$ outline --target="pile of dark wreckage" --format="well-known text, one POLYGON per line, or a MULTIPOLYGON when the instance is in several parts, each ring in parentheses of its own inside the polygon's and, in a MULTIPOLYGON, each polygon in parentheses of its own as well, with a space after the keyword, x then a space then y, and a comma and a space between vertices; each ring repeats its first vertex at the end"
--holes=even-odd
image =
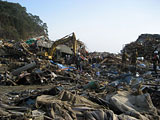
POLYGON ((38 52, 46 51, 51 48, 53 42, 42 36, 30 39, 26 41, 16 42, 13 40, 0 40, 0 96, 1 94, 0 103, 0 119, 3 120, 67 120, 159 120, 160 111, 160 79, 158 75, 155 75, 152 69, 152 64, 151 60, 152 52, 156 47, 157 51, 159 47, 157 43, 160 42, 160 35, 142 34, 136 41, 126 45, 122 51, 125 50, 128 55, 124 64, 122 61, 122 53, 116 54, 105 52, 94 52, 90 53, 85 50, 81 43, 78 51, 81 53, 82 63, 81 61, 82 70, 77 70, 74 58, 75 54, 72 52, 73 48, 63 47, 56 48, 60 51, 61 59, 56 60, 52 59, 52 60, 47 59, 38 52), (136 72, 135 69, 135 65, 130 63, 130 56, 136 48, 139 54, 136 61, 136 72), (60 50, 65 48, 65 50, 60 50))

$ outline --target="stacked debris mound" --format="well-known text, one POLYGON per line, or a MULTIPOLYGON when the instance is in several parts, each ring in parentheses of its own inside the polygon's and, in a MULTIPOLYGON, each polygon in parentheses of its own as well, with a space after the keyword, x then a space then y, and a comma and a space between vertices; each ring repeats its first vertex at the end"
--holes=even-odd
MULTIPOLYGON (((153 71, 151 62, 143 59, 141 57, 137 57, 134 65, 131 59, 126 57, 125 61, 122 54, 116 54, 105 52, 98 52, 88 53, 85 48, 85 46, 82 42, 76 41, 74 33, 73 33, 53 42, 43 36, 33 38, 19 42, 9 41, 4 41, 0 42, 0 86, 0 119, 12 119, 16 120, 31 119, 37 119, 48 120, 52 119, 59 120, 104 120, 139 120, 137 119, 148 120, 159 119, 160 112, 159 111, 160 105, 158 101, 160 101, 159 92, 160 89, 159 84, 160 80, 159 75, 155 75, 153 71), (150 86, 156 86, 156 88, 152 90, 150 86), (46 53, 44 54, 38 54, 40 53, 46 53), (53 59, 49 59, 50 56, 53 59)), ((142 45, 141 39, 133 44, 136 49, 138 45, 142 45)), ((133 50, 126 47, 126 51, 128 54, 133 50)), ((140 46, 138 50, 142 50, 140 46)))
POLYGON ((144 57, 147 60, 151 60, 154 50, 158 50, 159 52, 160 48, 160 35, 158 34, 141 34, 135 42, 132 42, 128 44, 127 43, 123 49, 123 51, 125 50, 130 56, 136 49, 138 53, 139 58, 140 57, 144 57))
MULTIPOLYGON (((47 84, 55 82, 55 78, 56 76, 58 80, 61 73, 58 73, 58 78, 56 74, 56 72, 67 71, 77 71, 76 65, 76 61, 77 53, 79 53, 81 58, 80 58, 82 62, 86 67, 87 63, 87 59, 86 57, 88 53, 85 48, 85 46, 83 42, 76 40, 75 34, 73 33, 53 42, 46 37, 44 36, 40 36, 26 40, 23 40, 19 42, 17 42, 14 40, 1 40, 0 49, 0 84, 3 85, 24 85, 43 84, 47 84), (43 54, 38 54, 40 53, 45 53, 43 54)), ((83 69, 87 69, 83 66, 82 65, 83 69)))
MULTIPOLYGON (((82 93, 80 89, 75 89, 78 93, 73 92, 69 87, 69 83, 67 88, 55 86, 50 85, 46 86, 27 86, 26 88, 22 89, 23 86, 12 87, 12 91, 10 88, 3 96, 0 102, 0 118, 5 120, 8 119, 12 120, 12 119, 16 120, 31 119, 41 119, 46 120, 51 119, 60 120, 58 119, 67 120, 88 120, 92 119, 97 120, 115 120, 113 119, 120 120, 139 120, 137 119, 146 120, 151 120, 155 119, 158 120, 159 116, 158 112, 156 108, 153 104, 150 96, 148 93, 140 95, 134 93, 130 91, 122 90, 115 92, 105 93, 107 92, 102 92, 96 93, 92 91, 83 90, 82 93)), ((1 90, 0 94, 2 94, 1 90)))

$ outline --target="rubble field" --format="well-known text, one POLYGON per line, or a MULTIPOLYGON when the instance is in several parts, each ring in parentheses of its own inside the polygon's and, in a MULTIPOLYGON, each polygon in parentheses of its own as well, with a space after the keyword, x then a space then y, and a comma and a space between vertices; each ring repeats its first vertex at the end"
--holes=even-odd
POLYGON ((159 47, 154 43, 160 40, 158 35, 141 35, 135 43, 127 44, 122 51, 122 53, 116 54, 105 52, 87 52, 86 47, 83 42, 79 41, 74 42, 69 38, 74 38, 74 33, 73 36, 67 36, 57 41, 53 42, 42 36, 21 41, 20 43, 13 40, 1 40, 0 43, 0 114, 0 120, 160 120, 160 85, 159 68, 157 68, 158 74, 154 73, 151 57, 151 53, 147 54, 142 52, 141 48, 151 50, 159 47), (136 49, 139 54, 136 57, 132 55, 136 49), (49 57, 49 51, 54 54, 50 60, 49 57), (151 37, 154 41, 152 46, 146 43, 151 43, 151 37), (80 58, 80 62, 76 62, 78 57, 80 58), (125 59, 124 58, 124 50, 126 54, 125 59))

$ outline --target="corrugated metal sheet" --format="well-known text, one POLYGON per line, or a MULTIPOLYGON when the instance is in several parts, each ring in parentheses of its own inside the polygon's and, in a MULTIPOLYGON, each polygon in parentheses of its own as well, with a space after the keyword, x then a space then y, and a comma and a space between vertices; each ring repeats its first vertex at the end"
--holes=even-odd
POLYGON ((47 48, 51 48, 51 47, 53 43, 53 41, 48 41, 42 40, 38 40, 37 42, 37 46, 47 48))
POLYGON ((61 50, 59 51, 65 53, 69 54, 73 54, 73 52, 70 47, 69 47, 65 45, 59 45, 55 48, 58 50, 61 50))

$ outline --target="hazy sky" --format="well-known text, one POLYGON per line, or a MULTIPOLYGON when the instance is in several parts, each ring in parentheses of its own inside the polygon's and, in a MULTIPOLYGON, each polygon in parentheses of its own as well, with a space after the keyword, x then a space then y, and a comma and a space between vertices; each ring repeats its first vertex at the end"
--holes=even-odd
POLYGON ((77 38, 85 43, 89 51, 97 51, 104 52, 102 51, 118 53, 121 50, 123 45, 131 42, 136 40, 140 34, 146 33, 159 34, 160 32, 160 0, 6 0, 12 2, 19 3, 23 6, 27 8, 27 12, 31 13, 34 15, 38 15, 43 21, 47 23, 49 32, 49 36, 51 40, 55 40, 63 37, 64 36, 73 32, 75 32, 77 38))

